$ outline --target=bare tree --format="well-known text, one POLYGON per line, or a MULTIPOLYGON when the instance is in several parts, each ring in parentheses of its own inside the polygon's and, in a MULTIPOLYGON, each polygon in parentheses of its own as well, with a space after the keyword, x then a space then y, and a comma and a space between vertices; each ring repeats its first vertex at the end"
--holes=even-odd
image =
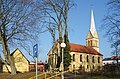
MULTIPOLYGON (((65 26, 66 27, 68 27, 65 25, 67 25, 67 21, 68 17, 67 19, 68 16, 66 12, 68 12, 68 10, 66 10, 66 5, 68 8, 68 9, 72 7, 74 5, 72 1, 73 0, 69 1, 68 0, 69 4, 68 6, 65 4, 66 0, 44 0, 42 3, 42 4, 46 19, 45 21, 47 25, 46 25, 51 34, 53 38, 53 41, 56 41, 56 39, 62 40, 62 37, 65 31, 65 26), (56 33, 57 35, 58 33, 58 39, 57 37, 56 33)), ((66 28, 67 31, 68 28, 66 28)))
MULTIPOLYGON (((109 2, 107 4, 108 8, 108 12, 104 19, 104 22, 102 26, 106 31, 106 37, 107 35, 112 46, 113 47, 114 47, 116 51, 119 51, 120 51, 120 49, 117 49, 116 50, 116 46, 118 48, 120 45, 120 0, 109 0, 109 2)), ((114 55, 119 55, 119 52, 115 52, 117 53, 114 55)))
POLYGON ((119 57, 118 57, 120 54, 120 41, 118 41, 114 43, 110 46, 113 48, 114 48, 116 49, 112 51, 112 55, 113 54, 117 57, 114 58, 118 64, 119 57))
POLYGON ((16 69, 14 61, 14 58, 9 54, 11 54, 10 50, 10 46, 18 44, 22 46, 24 45, 22 44, 26 45, 29 45, 30 42, 33 42, 33 40, 36 40, 38 35, 41 31, 41 29, 44 27, 40 27, 40 21, 41 17, 40 15, 42 14, 40 10, 41 9, 36 6, 37 4, 37 2, 33 0, 0 0, 0 34, 1 40, 2 50, 5 60, 4 59, 5 64, 9 64, 11 69, 11 74, 16 74, 16 69))
MULTIPOLYGON (((53 44, 55 43, 56 39, 58 39, 60 44, 61 42, 62 44, 63 38, 64 40, 63 35, 65 35, 68 39, 68 11, 73 5, 74 7, 74 2, 73 4, 72 0, 45 0, 41 3, 43 4, 43 8, 47 21, 46 19, 46 24, 48 25, 46 25, 49 31, 50 32, 53 39, 53 44)), ((59 67, 60 63, 59 61, 60 59, 60 55, 58 55, 58 63, 57 67, 59 67)))
POLYGON ((44 0, 43 3, 44 8, 43 9, 45 13, 45 15, 48 20, 46 23, 49 25, 47 27, 51 34, 53 38, 53 41, 56 41, 56 34, 55 36, 56 31, 56 29, 59 36, 59 39, 62 39, 62 35, 63 29, 64 28, 63 25, 62 21, 63 21, 62 15, 63 11, 63 5, 64 5, 62 0, 44 0))

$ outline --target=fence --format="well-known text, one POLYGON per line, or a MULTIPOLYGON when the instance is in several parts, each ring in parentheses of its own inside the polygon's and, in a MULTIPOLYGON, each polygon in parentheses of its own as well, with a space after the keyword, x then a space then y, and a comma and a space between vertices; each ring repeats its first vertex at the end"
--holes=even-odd
MULTIPOLYGON (((38 74, 38 79, 42 78, 41 77, 45 79, 51 79, 61 75, 62 73, 63 72, 58 72, 51 76, 46 76, 50 73, 45 72, 41 74, 38 74)), ((35 76, 32 77, 28 79, 35 79, 37 77, 35 76)), ((69 72, 69 69, 68 71, 64 71, 63 73, 69 72)))

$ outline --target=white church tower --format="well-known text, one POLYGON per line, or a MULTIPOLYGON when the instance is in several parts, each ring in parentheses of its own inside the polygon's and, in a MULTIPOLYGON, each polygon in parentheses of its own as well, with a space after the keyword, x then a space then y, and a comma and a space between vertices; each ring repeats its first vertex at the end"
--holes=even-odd
POLYGON ((86 39, 86 46, 92 47, 93 48, 99 52, 99 43, 98 34, 96 30, 95 25, 94 17, 93 10, 91 10, 91 18, 89 31, 86 39))

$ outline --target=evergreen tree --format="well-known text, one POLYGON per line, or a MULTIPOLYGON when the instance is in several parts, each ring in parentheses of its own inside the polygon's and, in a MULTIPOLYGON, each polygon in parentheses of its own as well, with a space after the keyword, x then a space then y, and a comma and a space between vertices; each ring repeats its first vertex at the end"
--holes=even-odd
POLYGON ((69 52, 70 52, 70 45, 68 37, 68 34, 65 34, 64 37, 64 41, 66 45, 65 49, 64 50, 64 67, 65 69, 70 65, 71 61, 71 56, 69 52))

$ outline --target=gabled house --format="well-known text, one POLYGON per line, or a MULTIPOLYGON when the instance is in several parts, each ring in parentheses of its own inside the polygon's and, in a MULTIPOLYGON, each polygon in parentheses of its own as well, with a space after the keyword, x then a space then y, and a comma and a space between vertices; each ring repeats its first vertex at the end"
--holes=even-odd
MULTIPOLYGON (((30 62, 29 61, 18 48, 10 54, 12 55, 10 56, 13 56, 15 65, 16 67, 17 72, 23 72, 21 73, 28 72, 29 72, 29 66, 30 62)), ((7 66, 3 65, 3 72, 8 72, 8 70, 7 70, 8 67, 9 71, 11 71, 10 66, 8 64, 6 69, 6 67, 7 66)))

